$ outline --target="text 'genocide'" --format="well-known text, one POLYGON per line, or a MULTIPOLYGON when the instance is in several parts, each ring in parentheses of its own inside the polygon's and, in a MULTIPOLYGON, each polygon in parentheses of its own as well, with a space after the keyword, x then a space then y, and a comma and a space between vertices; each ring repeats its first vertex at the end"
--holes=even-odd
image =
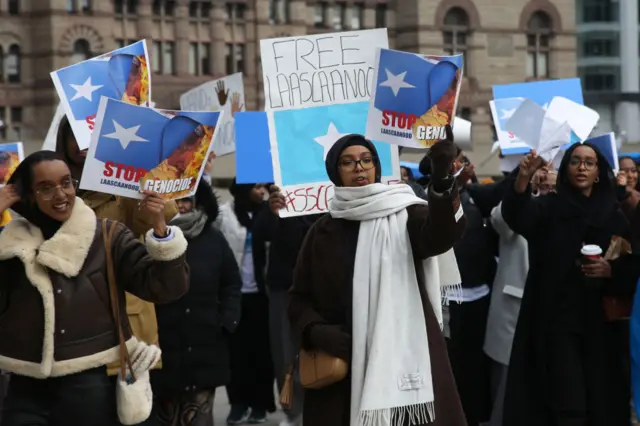
POLYGON ((367 63, 358 45, 362 43, 359 35, 322 36, 311 39, 303 37, 272 42, 273 58, 267 63, 265 68, 266 91, 270 108, 274 109, 278 108, 347 100, 364 100, 369 98, 374 71, 367 63))

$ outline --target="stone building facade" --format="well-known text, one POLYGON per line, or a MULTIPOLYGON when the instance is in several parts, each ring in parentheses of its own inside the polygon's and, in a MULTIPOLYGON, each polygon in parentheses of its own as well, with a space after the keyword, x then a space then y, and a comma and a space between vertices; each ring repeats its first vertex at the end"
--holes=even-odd
MULTIPOLYGON (((264 38, 356 29, 388 27, 391 48, 422 53, 464 53, 466 61, 464 82, 458 113, 474 122, 472 156, 476 160, 486 154, 493 141, 491 119, 488 107, 492 85, 538 79, 576 76, 575 0, 188 0, 0 0, 0 118, 5 125, 0 132, 0 141, 25 141, 27 151, 38 149, 46 133, 58 101, 49 73, 54 70, 143 38, 147 40, 152 66, 152 96, 158 107, 179 108, 179 95, 204 81, 238 71, 244 72, 247 109, 261 109, 263 104, 259 41, 264 38)), ((233 156, 221 159, 216 174, 233 175, 233 156)))

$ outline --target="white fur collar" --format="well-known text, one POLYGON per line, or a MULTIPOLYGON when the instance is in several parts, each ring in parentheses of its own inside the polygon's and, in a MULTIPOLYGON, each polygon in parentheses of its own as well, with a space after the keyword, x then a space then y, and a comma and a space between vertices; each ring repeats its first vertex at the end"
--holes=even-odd
POLYGON ((77 276, 85 262, 87 256, 95 237, 97 222, 95 214, 92 209, 87 206, 80 197, 76 197, 74 207, 71 216, 60 228, 53 237, 45 241, 39 228, 22 218, 11 221, 0 233, 0 260, 4 260, 17 257, 25 264, 34 260, 41 265, 69 277, 77 276))

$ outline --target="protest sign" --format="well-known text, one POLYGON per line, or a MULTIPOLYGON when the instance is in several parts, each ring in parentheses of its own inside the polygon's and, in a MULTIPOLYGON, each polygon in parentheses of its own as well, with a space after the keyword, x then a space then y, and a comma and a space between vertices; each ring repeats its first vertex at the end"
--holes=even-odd
POLYGON ((462 78, 463 55, 441 57, 417 54, 384 49, 378 49, 374 71, 374 80, 366 130, 366 138, 413 148, 426 148, 446 138, 445 125, 454 125, 454 119, 462 78))
POLYGON ((235 112, 245 111, 245 100, 243 78, 243 73, 236 73, 216 80, 210 81, 194 88, 184 93, 180 98, 180 108, 184 111, 224 111, 225 113, 218 124, 219 128, 219 134, 214 142, 213 151, 217 157, 229 154, 235 151, 234 118, 235 112))
POLYGON ((23 142, 14 142, 8 143, 0 144, 0 187, 4 186, 7 182, 17 167, 24 158, 23 142))
MULTIPOLYGON (((571 79, 551 80, 493 86, 493 93, 494 101, 490 101, 490 108, 501 149, 504 155, 521 154, 527 152, 531 148, 513 134, 508 132, 504 127, 513 114, 525 99, 530 99, 546 110, 554 97, 560 96, 579 104, 584 104, 580 79, 575 78, 571 79)), ((571 142, 578 142, 574 137, 571 142)))
MULTIPOLYGON (((347 134, 364 134, 369 103, 365 101, 305 108, 276 111, 267 111, 269 126, 272 158, 275 183, 281 188, 286 200, 286 208, 280 212, 281 217, 288 217, 328 212, 328 202, 333 198, 333 185, 326 174, 325 158, 329 150, 340 137, 347 134)), ((382 168, 382 183, 400 182, 399 158, 397 146, 379 142, 375 142, 382 168)))
POLYGON ((260 40, 262 69, 265 95, 265 111, 272 110, 326 105, 348 101, 352 102, 370 99, 373 79, 376 48, 388 48, 387 29, 365 30, 260 40))
POLYGON ((273 183, 273 168, 267 116, 266 112, 238 112, 235 117, 236 153, 236 182, 240 184, 255 183, 273 183))
POLYGON ((65 114, 65 110, 61 103, 60 103, 56 109, 55 113, 46 136, 44 142, 42 146, 42 150, 56 151, 57 135, 60 123, 65 114))
POLYGON ((150 70, 146 44, 144 40, 105 54, 70 66, 51 73, 51 77, 80 149, 88 149, 99 103, 102 96, 123 101, 130 104, 148 106, 151 96, 150 70))
POLYGON ((619 162, 618 153, 615 135, 613 132, 594 137, 586 140, 585 142, 589 143, 597 147, 602 154, 606 159, 613 171, 617 174, 619 167, 619 162))
POLYGON ((142 198, 141 190, 151 190, 168 199, 184 198, 194 194, 208 157, 217 128, 218 119, 222 112, 190 112, 153 109, 129 104, 104 97, 100 101, 96 122, 80 185, 82 189, 90 190, 132 198, 142 198))

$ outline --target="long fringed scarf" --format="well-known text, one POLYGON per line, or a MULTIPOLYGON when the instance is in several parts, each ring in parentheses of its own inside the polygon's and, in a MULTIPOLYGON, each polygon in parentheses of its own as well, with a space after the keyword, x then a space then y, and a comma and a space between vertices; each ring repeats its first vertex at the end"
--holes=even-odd
MULTIPOLYGON (((429 423, 435 419, 432 375, 426 325, 407 227, 407 206, 428 203, 416 197, 409 186, 373 184, 364 187, 354 188, 337 187, 330 208, 331 217, 361 221, 357 246, 353 279, 353 345, 351 371, 351 426, 398 426, 406 424, 417 425, 429 423)), ((423 265, 427 295, 438 320, 442 324, 442 297, 455 288, 459 288, 461 281, 454 253, 451 249, 445 254, 424 260, 423 265)))

